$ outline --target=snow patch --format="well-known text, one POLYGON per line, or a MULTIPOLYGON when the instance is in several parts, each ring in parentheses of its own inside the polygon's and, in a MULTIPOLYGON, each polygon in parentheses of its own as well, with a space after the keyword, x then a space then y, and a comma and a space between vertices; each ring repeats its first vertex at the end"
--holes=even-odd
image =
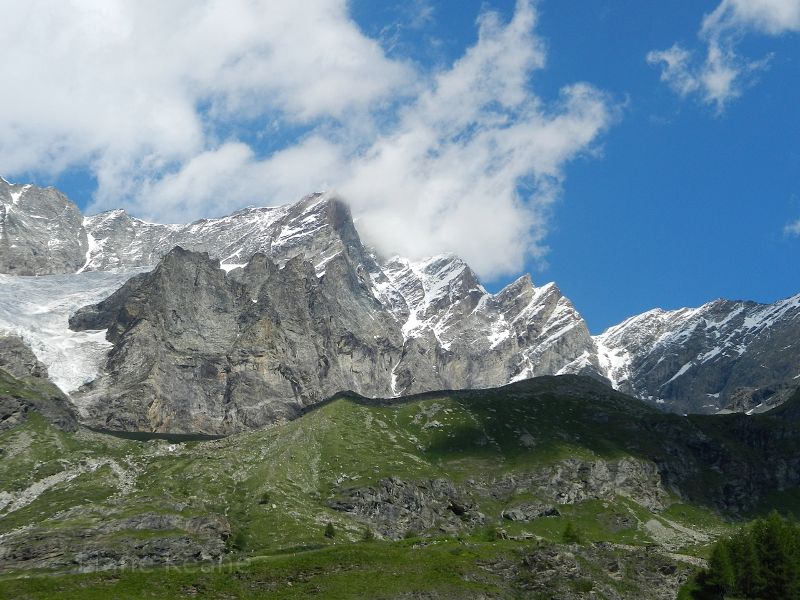
POLYGON ((682 376, 691 369, 694 365, 694 361, 689 361, 681 367, 679 371, 674 375, 666 382, 662 386, 662 387, 667 385, 682 376))
POLYGON ((32 186, 29 184, 24 186, 18 191, 14 191, 10 192, 10 194, 12 201, 12 206, 16 206, 21 198, 28 189, 32 186))
POLYGON ((391 372, 391 386, 392 396, 395 397, 399 396, 399 392, 397 388, 397 378, 396 369, 399 364, 395 365, 391 372))
POLYGON ((85 262, 83 266, 77 271, 77 274, 83 273, 90 265, 92 261, 93 256, 98 253, 102 250, 102 244, 98 243, 92 234, 87 232, 87 236, 88 248, 85 255, 85 262))
POLYGON ((318 278, 321 278, 325 273, 325 268, 326 264, 336 257, 341 254, 341 251, 337 251, 332 254, 328 256, 324 256, 315 266, 315 271, 318 278))
POLYGON ((707 352, 697 356, 697 360, 701 363, 705 363, 710 361, 723 353, 723 347, 717 346, 707 352))
POLYGON ((504 315, 500 315, 500 318, 492 324, 491 331, 487 338, 490 344, 490 349, 493 349, 510 337, 510 330, 508 324, 505 319, 504 315))
POLYGON ((622 347, 611 347, 606 344, 606 338, 603 336, 598 336, 594 338, 598 353, 598 360, 602 373, 611 382, 613 389, 619 389, 621 383, 630 379, 631 375, 631 356, 628 350, 622 347))
POLYGON ((244 268, 248 263, 229 263, 227 264, 220 264, 220 269, 222 269, 226 274, 235 269, 240 268, 244 268))
POLYGON ((529 363, 522 371, 510 379, 510 383, 514 383, 520 381, 526 380, 533 376, 533 367, 529 363))

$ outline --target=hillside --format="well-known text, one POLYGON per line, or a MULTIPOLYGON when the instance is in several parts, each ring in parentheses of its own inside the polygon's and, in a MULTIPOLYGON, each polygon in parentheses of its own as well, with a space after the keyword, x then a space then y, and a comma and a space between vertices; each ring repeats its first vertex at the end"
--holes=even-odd
MULTIPOLYGON (((383 402, 342 394, 313 408, 290 423, 215 440, 176 438, 141 440, 146 435, 108 435, 83 428, 73 433, 58 430, 37 414, 0 435, 3 459, 0 463, 0 568, 4 574, 0 589, 24 591, 29 584, 13 583, 15 574, 37 570, 77 571, 234 560, 360 542, 368 530, 386 554, 412 570, 416 551, 451 564, 440 548, 462 549, 453 563, 469 574, 486 561, 509 566, 488 574, 482 589, 510 593, 525 577, 521 556, 543 551, 550 561, 578 560, 574 578, 558 579, 567 589, 583 576, 610 590, 645 583, 596 569, 616 555, 623 565, 643 559, 640 550, 652 545, 660 549, 650 558, 673 565, 658 577, 660 590, 675 590, 703 548, 733 520, 773 506, 796 506, 800 453, 797 421, 766 416, 681 417, 663 414, 585 377, 543 377, 492 390, 434 393, 383 402), (588 545, 562 546, 562 536, 569 522, 588 545), (336 528, 334 540, 322 536, 328 521, 336 528), (418 545, 401 541, 409 536, 428 541, 418 545)), ((288 572, 320 573, 351 560, 354 574, 378 558, 358 548, 332 554, 321 550, 288 558, 260 559, 243 567, 243 581, 270 563, 288 572)), ((98 575, 63 579, 74 587, 118 585, 130 580, 98 575)), ((170 588, 170 576, 157 569, 144 577, 170 588)), ((460 577, 447 579, 448 589, 466 590, 471 583, 460 577)))

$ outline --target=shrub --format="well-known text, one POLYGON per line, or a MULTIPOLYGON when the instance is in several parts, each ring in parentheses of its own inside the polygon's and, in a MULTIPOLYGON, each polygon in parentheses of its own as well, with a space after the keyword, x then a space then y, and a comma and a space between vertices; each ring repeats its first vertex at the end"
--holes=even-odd
POLYGON ((328 522, 325 528, 324 532, 324 536, 327 538, 331 539, 335 537, 336 533, 335 528, 332 522, 328 522))
POLYGON ((484 531, 484 536, 485 540, 489 542, 493 542, 498 540, 502 537, 498 529, 495 525, 489 525, 484 531))
POLYGON ((568 521, 562 533, 562 540, 566 543, 574 543, 578 544, 582 542, 582 537, 580 532, 578 528, 570 521, 568 521))
POLYGON ((236 551, 244 551, 246 547, 247 542, 247 538, 244 530, 239 529, 234 532, 226 541, 229 550, 236 551))

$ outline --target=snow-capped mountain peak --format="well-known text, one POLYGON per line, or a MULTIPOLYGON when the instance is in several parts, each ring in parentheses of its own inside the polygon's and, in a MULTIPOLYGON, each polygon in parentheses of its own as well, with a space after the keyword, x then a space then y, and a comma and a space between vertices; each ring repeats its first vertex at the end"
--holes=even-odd
POLYGON ((643 398, 675 406, 687 411, 713 412, 732 403, 747 403, 763 394, 781 396, 783 386, 800 372, 800 344, 796 341, 800 326, 800 294, 772 304, 739 301, 715 300, 697 308, 683 308, 670 311, 655 309, 626 320, 595 338, 601 366, 615 387, 643 398))
MULTIPOLYGON (((289 206, 244 208, 226 216, 183 224, 151 224, 120 209, 86 217, 58 191, 0 181, 0 272, 10 275, 57 275, 65 280, 41 279, 48 301, 27 290, 20 277, 3 277, 5 300, 0 299, 0 328, 21 334, 68 392, 106 369, 104 330, 69 331, 66 320, 83 303, 96 302, 136 273, 149 271, 177 246, 186 250, 172 254, 167 270, 181 271, 182 260, 206 271, 209 286, 245 286, 248 312, 285 302, 283 318, 277 312, 268 330, 300 318, 293 328, 319 327, 308 355, 319 354, 319 382, 307 381, 312 398, 324 388, 325 373, 336 363, 353 389, 396 395, 454 387, 488 387, 543 374, 582 373, 605 379, 617 388, 674 410, 713 411, 732 403, 747 410, 799 379, 800 295, 769 305, 718 300, 695 309, 653 310, 631 318, 593 338, 580 314, 553 282, 538 286, 525 274, 494 295, 487 292, 469 266, 456 255, 442 254, 417 260, 397 256, 385 259, 362 244, 347 205, 330 193, 314 193, 289 206), (262 291, 267 275, 297 288, 291 298, 280 288, 262 291), (14 304, 12 299, 20 294, 34 298, 34 304, 14 304), (301 319, 290 307, 311 311, 301 319), (370 372, 369 386, 359 378, 370 372)), ((284 348, 269 365, 250 368, 278 369, 300 395, 291 360, 300 360, 296 348, 284 348)), ((239 306, 218 306, 211 314, 228 315, 239 306)), ((245 312, 238 327, 251 322, 254 315, 245 312)), ((170 292, 167 286, 158 293, 193 293, 185 290, 170 292)), ((280 335, 267 343, 285 343, 280 335)), ((230 289, 222 296, 238 298, 230 289)))

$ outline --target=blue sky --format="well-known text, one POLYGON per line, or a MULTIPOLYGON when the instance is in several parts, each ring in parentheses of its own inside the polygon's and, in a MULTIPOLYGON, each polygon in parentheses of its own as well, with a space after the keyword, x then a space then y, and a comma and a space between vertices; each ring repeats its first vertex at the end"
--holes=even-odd
POLYGON ((88 212, 121 206, 146 219, 175 220, 222 214, 243 205, 285 202, 326 186, 350 201, 367 240, 392 253, 419 254, 449 250, 464 255, 493 290, 528 270, 537 284, 554 279, 596 332, 644 310, 698 305, 718 297, 771 301, 800 292, 800 178, 800 0, 638 1, 541 0, 535 3, 494 0, 391 2, 312 0, 300 10, 282 2, 264 3, 260 12, 243 2, 206 0, 172 14, 156 3, 138 13, 116 2, 99 2, 91 12, 65 3, 60 15, 38 14, 22 2, 10 14, 18 32, 31 20, 39 24, 29 39, 0 40, 16 51, 1 60, 17 99, 0 99, 0 126, 12 132, 0 146, 0 174, 11 180, 57 185, 88 212), (52 54, 31 51, 44 38, 51 40, 52 54))

